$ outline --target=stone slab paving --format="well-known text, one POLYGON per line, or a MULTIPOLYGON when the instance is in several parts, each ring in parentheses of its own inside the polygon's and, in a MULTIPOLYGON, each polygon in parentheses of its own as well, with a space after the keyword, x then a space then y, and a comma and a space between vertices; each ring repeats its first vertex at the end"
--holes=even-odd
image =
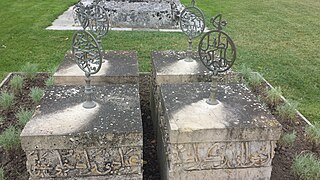
MULTIPOLYGON (((103 51, 102 55, 104 60, 101 68, 98 73, 91 76, 92 81, 91 84, 98 85, 102 85, 107 83, 111 84, 134 83, 138 83, 138 66, 137 53, 134 51, 113 51, 103 51)), ((56 85, 84 85, 85 83, 84 79, 85 75, 84 73, 72 59, 72 54, 69 50, 66 54, 64 59, 58 68, 53 77, 56 85)))
MULTIPOLYGON (((158 27, 152 27, 148 24, 141 24, 136 27, 129 24, 131 23, 129 20, 132 15, 128 14, 124 14, 125 10, 122 7, 125 2, 112 1, 108 2, 105 2, 115 6, 116 10, 112 10, 117 12, 119 18, 114 21, 116 22, 111 22, 111 30, 122 31, 150 31, 173 32, 182 32, 178 25, 167 28, 162 28, 166 26, 159 25, 158 27), (129 18, 127 22, 126 18, 129 18), (122 21, 117 23, 116 21, 122 21)), ((62 14, 55 20, 54 20, 50 26, 45 29, 50 30, 80 30, 82 29, 79 23, 74 22, 74 17, 73 10, 74 6, 71 6, 62 14)), ((161 6, 156 5, 161 1, 153 1, 148 3, 140 2, 144 5, 148 5, 150 4, 156 8, 160 12, 164 12, 167 10, 161 10, 161 8, 168 8, 169 3, 161 3, 161 6)), ((92 2, 91 0, 84 0, 82 1, 84 4, 88 4, 92 2)), ((128 13, 131 13, 136 8, 132 7, 131 6, 132 10, 128 9, 128 13)), ((159 23, 169 23, 160 21, 166 17, 160 18, 159 23)), ((151 14, 150 16, 143 19, 152 19, 151 14)), ((144 21, 136 19, 137 22, 142 22, 144 21)), ((145 12, 147 16, 151 12, 146 12, 145 12)), ((144 14, 139 13, 139 17, 144 14)), ((175 1, 175 3, 179 3, 179 1, 175 1)), ((109 6, 107 3, 106 7, 108 8, 109 6)), ((146 8, 146 10, 150 10, 150 8, 146 8)), ((139 4, 138 8, 142 7, 139 4)), ((158 17, 152 17, 157 19, 158 17)))
MULTIPOLYGON (((79 23, 74 22, 74 17, 73 10, 74 6, 71 6, 62 14, 55 20, 53 21, 51 25, 46 28, 48 30, 82 30, 82 28, 79 23)), ((147 26, 147 23, 145 26, 137 27, 130 26, 130 22, 123 21, 122 24, 118 25, 114 24, 115 23, 111 24, 110 30, 119 31, 149 31, 170 32, 182 32, 179 26, 177 25, 170 28, 164 28, 160 26, 156 28, 154 28, 147 26)), ((82 3, 87 4, 91 3, 91 0, 83 0, 82 3)), ((205 32, 209 31, 209 29, 205 28, 205 32)), ((159 1, 155 1, 151 3, 155 3, 159 1)), ((177 3, 180 1, 174 1, 177 3)), ((111 2, 109 3, 113 3, 115 2, 111 2)), ((182 9, 182 7, 179 8, 182 9)), ((119 2, 122 3, 124 2, 119 2)))
POLYGON ((274 153, 274 149, 281 134, 281 126, 278 122, 262 105, 255 96, 245 85, 235 82, 226 83, 218 86, 217 98, 219 101, 219 105, 207 105, 206 100, 209 96, 210 83, 201 83, 173 84, 164 84, 160 85, 160 105, 158 111, 159 126, 158 135, 160 144, 159 149, 163 179, 253 179, 270 179, 272 169, 271 164, 274 153))
POLYGON ((85 99, 83 91, 85 87, 73 86, 54 86, 46 91, 40 105, 32 119, 28 122, 21 134, 21 144, 27 156, 27 167, 31 179, 69 178, 96 179, 142 179, 142 150, 143 138, 138 84, 118 84, 114 85, 94 86, 94 100, 98 104, 95 108, 89 109, 82 108, 82 104, 85 99))

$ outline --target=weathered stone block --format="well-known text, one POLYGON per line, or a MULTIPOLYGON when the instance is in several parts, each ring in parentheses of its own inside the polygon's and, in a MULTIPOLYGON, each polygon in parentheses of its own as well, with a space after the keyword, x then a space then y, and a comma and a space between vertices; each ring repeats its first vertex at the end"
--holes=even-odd
POLYGON ((165 1, 159 0, 120 0, 122 1, 114 0, 104 0, 99 3, 109 14, 109 20, 112 27, 120 27, 143 28, 177 28, 179 18, 178 16, 180 11, 182 7, 179 0, 169 0, 165 1))
POLYGON ((83 91, 84 87, 70 86, 55 86, 47 90, 41 102, 40 106, 31 120, 26 125, 21 134, 21 144, 27 156, 27 167, 31 179, 51 179, 49 178, 61 179, 142 179, 142 150, 143 138, 138 84, 115 85, 95 86, 94 100, 97 104, 96 108, 88 109, 83 108, 82 104, 85 99, 83 91))
MULTIPOLYGON (((134 83, 138 83, 138 64, 136 52, 132 51, 121 51, 103 51, 102 55, 104 60, 101 67, 100 71, 96 74, 92 75, 91 78, 92 79, 91 84, 97 85, 112 84, 134 83)), ((53 77, 56 85, 84 85, 85 83, 84 79, 85 75, 84 73, 72 59, 72 52, 67 52, 63 61, 58 68, 53 77)))
POLYGON ((265 107, 260 103, 252 92, 244 85, 235 81, 233 82, 219 83, 217 97, 219 105, 210 105, 206 103, 210 93, 210 83, 161 84, 159 90, 159 98, 158 121, 159 125, 158 129, 159 151, 160 155, 163 179, 265 179, 269 179, 271 175, 271 164, 274 153, 275 145, 281 134, 281 126, 265 107))

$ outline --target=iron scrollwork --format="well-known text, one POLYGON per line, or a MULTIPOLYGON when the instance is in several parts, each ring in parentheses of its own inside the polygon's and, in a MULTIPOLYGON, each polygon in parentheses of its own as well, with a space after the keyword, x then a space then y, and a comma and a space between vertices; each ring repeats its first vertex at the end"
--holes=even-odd
POLYGON ((103 7, 99 5, 99 1, 98 0, 94 0, 92 4, 86 5, 85 5, 81 2, 75 5, 74 11, 79 22, 84 30, 88 29, 87 28, 97 37, 98 41, 105 35, 108 33, 109 27, 109 21, 108 14, 103 7))
POLYGON ((207 102, 209 104, 218 104, 218 101, 216 100, 217 82, 217 75, 230 69, 236 59, 236 47, 234 43, 228 34, 221 30, 228 23, 222 19, 222 15, 218 13, 218 15, 212 18, 211 22, 216 29, 210 31, 204 34, 199 43, 198 51, 200 59, 205 66, 212 74, 212 82, 210 98, 207 102))
POLYGON ((76 32, 73 38, 73 42, 72 51, 74 59, 81 70, 90 75, 95 74, 99 71, 101 67, 102 61, 101 49, 96 39, 89 32, 85 31, 80 31, 76 32))
POLYGON ((196 1, 192 0, 192 5, 188 7, 187 7, 181 12, 180 19, 180 28, 184 34, 186 34, 188 38, 188 43, 189 45, 187 51, 187 55, 185 59, 184 60, 188 62, 194 61, 193 60, 191 56, 192 54, 192 39, 196 38, 202 34, 205 28, 205 21, 203 13, 200 9, 195 6, 195 2, 196 1))
POLYGON ((86 84, 85 88, 86 100, 83 104, 83 107, 88 108, 92 108, 96 106, 96 104, 92 99, 92 95, 93 91, 90 83, 91 81, 90 75, 98 73, 102 65, 102 55, 101 38, 107 34, 109 27, 109 23, 107 14, 103 8, 99 4, 98 6, 99 0, 94 0, 93 3, 85 6, 81 1, 75 7, 76 16, 81 25, 83 30, 78 31, 74 34, 72 44, 72 50, 73 58, 81 70, 85 72, 86 79, 85 80, 86 84))

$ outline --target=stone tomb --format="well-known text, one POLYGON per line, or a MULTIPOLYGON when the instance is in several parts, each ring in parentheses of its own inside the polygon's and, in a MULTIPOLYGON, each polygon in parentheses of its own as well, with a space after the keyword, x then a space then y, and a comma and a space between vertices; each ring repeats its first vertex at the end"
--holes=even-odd
MULTIPOLYGON (((139 80, 137 55, 135 51, 114 51, 109 50, 109 51, 102 51, 103 62, 100 70, 98 73, 91 76, 91 84, 96 85, 103 85, 107 83, 113 84, 130 83, 138 83, 139 80)), ((72 59, 72 54, 69 50, 66 54, 64 59, 58 68, 53 77, 56 85, 85 85, 84 77, 84 73, 72 59)))
POLYGON ((272 169, 271 164, 274 153, 274 149, 281 133, 281 126, 273 116, 268 112, 251 92, 243 84, 236 82, 231 82, 218 86, 217 98, 219 101, 219 105, 210 105, 205 102, 209 95, 210 83, 200 83, 172 84, 164 84, 160 85, 160 98, 158 113, 159 124, 158 139, 160 142, 159 149, 162 179, 183 180, 195 180, 202 179, 206 180, 217 179, 270 179, 272 169))
POLYGON ((179 13, 182 8, 182 6, 179 0, 118 0, 103 0, 98 3, 108 12, 111 27, 139 28, 161 28, 170 29, 178 27, 179 13))
POLYGON ((215 179, 269 179, 271 175, 271 163, 273 156, 276 141, 279 139, 281 132, 281 126, 271 114, 262 105, 253 94, 230 73, 219 78, 217 98, 220 102, 217 106, 207 104, 205 100, 209 97, 210 91, 210 85, 208 71, 203 65, 197 56, 193 55, 194 62, 186 62, 182 59, 187 55, 183 52, 169 51, 152 52, 152 68, 151 107, 154 124, 157 128, 158 150, 159 155, 162 179, 182 180, 215 179))
POLYGON ((31 179, 48 179, 53 178, 76 179, 142 179, 142 151, 143 137, 138 85, 136 84, 118 84, 114 85, 95 86, 94 99, 97 104, 96 108, 86 109, 81 106, 84 100, 84 86, 78 86, 69 85, 61 86, 54 86, 46 91, 45 95, 42 100, 40 106, 33 117, 26 125, 21 134, 21 144, 27 156, 27 167, 31 179))

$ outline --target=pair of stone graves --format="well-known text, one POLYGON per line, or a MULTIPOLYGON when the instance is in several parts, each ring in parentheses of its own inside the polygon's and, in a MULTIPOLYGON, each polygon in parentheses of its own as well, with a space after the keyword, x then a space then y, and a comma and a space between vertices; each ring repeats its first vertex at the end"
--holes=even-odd
MULTIPOLYGON (((193 4, 181 11, 180 27, 188 37, 189 47, 187 52, 165 51, 157 51, 152 53, 151 107, 154 126, 156 131, 162 179, 178 180, 219 179, 270 179, 275 145, 281 133, 281 126, 244 84, 240 82, 233 73, 222 74, 230 69, 236 57, 235 47, 231 39, 221 28, 227 23, 218 15, 210 20, 215 28, 203 35, 199 44, 197 55, 192 50, 192 39, 202 34, 205 26, 203 13, 193 4)), ((54 76, 56 85, 47 90, 35 115, 26 125, 21 135, 21 144, 27 155, 27 167, 31 179, 142 179, 142 153, 143 138, 139 96, 137 54, 131 51, 102 51, 100 38, 108 32, 108 19, 105 10, 98 4, 99 0, 90 5, 86 6, 76 6, 77 16, 84 30, 75 33, 73 41, 72 52, 68 52, 54 76)))

